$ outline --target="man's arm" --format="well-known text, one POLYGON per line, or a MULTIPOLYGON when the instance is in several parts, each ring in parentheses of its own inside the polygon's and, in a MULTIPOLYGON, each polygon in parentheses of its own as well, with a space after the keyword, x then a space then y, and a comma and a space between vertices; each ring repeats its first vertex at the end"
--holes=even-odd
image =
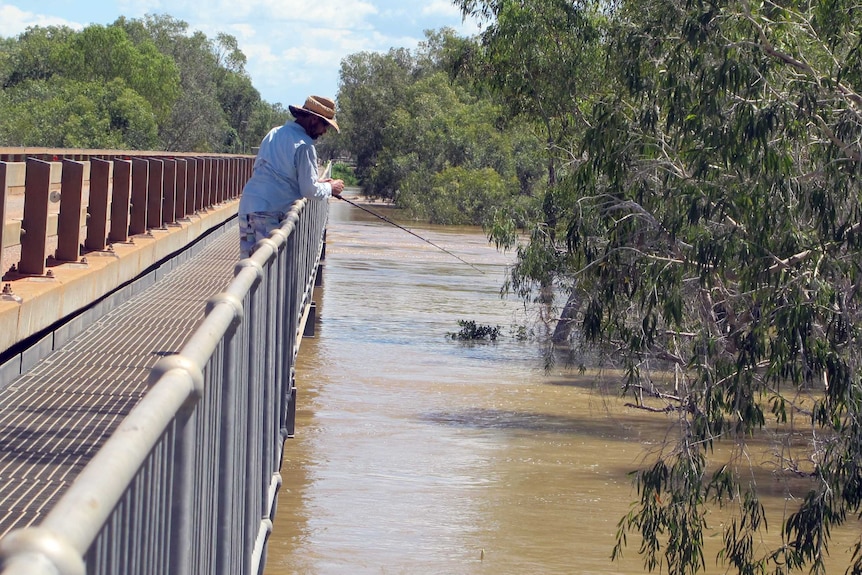
MULTIPOLYGON (((301 145, 296 152, 296 161, 297 175, 300 194, 304 197, 309 198, 319 198, 321 199, 329 197, 334 193, 334 186, 329 179, 323 181, 319 180, 316 159, 316 153, 313 147, 309 145, 301 145)), ((340 195, 340 190, 333 195, 340 195)), ((341 187, 343 190, 343 181, 341 187)))

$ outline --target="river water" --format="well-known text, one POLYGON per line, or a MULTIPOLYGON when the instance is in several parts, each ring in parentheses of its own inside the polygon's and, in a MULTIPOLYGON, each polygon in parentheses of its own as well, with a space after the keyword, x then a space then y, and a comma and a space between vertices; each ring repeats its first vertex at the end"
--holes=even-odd
MULTIPOLYGON (((319 321, 315 338, 303 340, 298 365, 299 406, 296 437, 285 444, 282 487, 264 575, 391 574, 633 574, 645 572, 633 536, 622 561, 610 561, 617 523, 637 496, 626 473, 641 464, 645 452, 661 443, 667 430, 663 416, 635 411, 597 390, 613 384, 613 379, 582 375, 561 361, 548 371, 537 343, 512 337, 511 325, 526 323, 523 305, 515 299, 501 299, 499 291, 512 256, 498 252, 478 229, 408 225, 412 230, 480 268, 483 274, 428 244, 345 203, 331 204, 323 282, 316 295, 319 321), (462 343, 449 338, 461 319, 503 328, 497 342, 462 343)), ((707 573, 725 573, 711 554, 707 554, 707 573)), ((384 206, 372 208, 392 217, 384 206)))

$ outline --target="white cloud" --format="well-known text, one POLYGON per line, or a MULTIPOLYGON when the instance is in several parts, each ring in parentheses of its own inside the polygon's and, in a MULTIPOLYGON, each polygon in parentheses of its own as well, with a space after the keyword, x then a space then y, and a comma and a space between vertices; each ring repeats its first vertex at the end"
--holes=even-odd
POLYGON ((119 13, 129 19, 140 18, 148 14, 160 14, 170 12, 171 6, 164 6, 160 0, 117 0, 116 7, 119 13))
POLYGON ((86 23, 109 24, 122 14, 128 18, 140 18, 147 14, 167 15, 187 23, 190 31, 201 31, 212 39, 222 31, 236 37, 240 48, 247 58, 246 69, 263 98, 270 102, 301 101, 309 92, 336 95, 341 60, 350 54, 365 51, 385 52, 394 47, 415 48, 424 37, 423 30, 449 25, 464 35, 474 34, 477 30, 461 19, 460 13, 450 0, 270 0, 213 0, 207 3, 195 0, 89 0, 55 3, 52 17, 29 12, 32 0, 0 0, 0 36, 15 36, 31 25, 67 24, 79 30, 84 26, 60 18, 79 18, 86 23))
POLYGON ((236 36, 241 51, 247 56, 246 69, 263 98, 271 102, 297 99, 308 91, 335 94, 341 60, 347 55, 358 51, 379 49, 380 37, 370 22, 377 16, 378 10, 369 0, 361 0, 347 3, 342 0, 217 0, 215 5, 206 5, 196 0, 173 0, 172 6, 193 29, 201 30, 211 38, 218 32, 225 32, 236 36))
POLYGON ((432 0, 432 1, 424 5, 421 12, 425 16, 441 16, 449 18, 457 18, 461 16, 461 10, 455 6, 451 0, 432 0))
MULTIPOLYGON (((348 2, 341 0, 243 0, 218 0, 214 3, 204 3, 197 0, 175 0, 167 10, 186 14, 185 21, 206 22, 212 24, 218 23, 223 28, 237 22, 248 23, 256 27, 267 28, 288 24, 312 23, 316 26, 325 26, 331 28, 360 28, 368 26, 367 19, 377 13, 377 8, 371 3, 363 0, 348 2)), ((156 5, 158 0, 152 0, 156 5)))
POLYGON ((271 46, 267 44, 255 43, 244 44, 242 50, 249 60, 264 65, 269 65, 278 61, 278 58, 272 53, 271 46))
POLYGON ((83 26, 79 23, 73 22, 61 18, 42 15, 22 10, 14 6, 7 4, 0 4, 0 36, 5 37, 13 37, 18 35, 31 26, 68 26, 74 29, 82 30, 83 26))
POLYGON ((347 28, 355 29, 368 27, 367 18, 376 14, 378 10, 374 5, 364 1, 345 2, 338 0, 317 0, 310 2, 302 0, 261 0, 267 11, 274 18, 288 21, 312 23, 316 26, 332 29, 347 28))
POLYGON ((238 40, 249 39, 254 39, 257 35, 256 30, 253 26, 243 23, 235 24, 229 26, 227 30, 228 33, 232 33, 238 40))

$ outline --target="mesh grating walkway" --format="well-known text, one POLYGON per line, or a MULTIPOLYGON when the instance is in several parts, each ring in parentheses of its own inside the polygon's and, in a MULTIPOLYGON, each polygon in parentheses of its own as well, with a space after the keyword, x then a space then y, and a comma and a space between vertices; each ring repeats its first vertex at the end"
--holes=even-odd
POLYGON ((149 370, 163 356, 178 352, 194 329, 203 320, 205 301, 229 285, 239 254, 236 223, 144 291, 118 306, 0 391, 0 537, 12 529, 37 524, 145 392, 149 370))

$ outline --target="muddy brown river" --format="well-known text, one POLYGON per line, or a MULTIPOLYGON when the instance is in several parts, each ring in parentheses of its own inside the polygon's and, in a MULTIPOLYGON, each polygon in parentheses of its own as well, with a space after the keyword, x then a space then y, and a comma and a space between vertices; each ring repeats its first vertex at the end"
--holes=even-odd
MULTIPOLYGON (((634 537, 622 561, 610 562, 618 522, 637 495, 626 473, 637 466, 647 452, 665 440, 666 416, 631 410, 598 390, 615 386, 613 375, 582 375, 560 362, 547 371, 538 344, 513 338, 511 326, 533 321, 518 300, 500 298, 499 291, 512 255, 498 252, 478 229, 404 225, 483 270, 482 274, 447 254, 341 201, 331 204, 323 285, 316 293, 319 320, 316 337, 302 342, 298 364, 299 407, 296 437, 287 442, 277 516, 269 546, 265 575, 392 574, 644 574, 634 537), (497 342, 461 343, 446 335, 458 331, 460 319, 503 328, 497 342)), ((732 572, 715 562, 714 548, 722 539, 719 530, 707 539, 706 573, 732 572)), ((785 503, 778 488, 770 507, 779 517, 785 503)), ((848 545, 834 545, 832 555, 843 555, 848 545)), ((373 208, 393 218, 385 208, 373 208)))

